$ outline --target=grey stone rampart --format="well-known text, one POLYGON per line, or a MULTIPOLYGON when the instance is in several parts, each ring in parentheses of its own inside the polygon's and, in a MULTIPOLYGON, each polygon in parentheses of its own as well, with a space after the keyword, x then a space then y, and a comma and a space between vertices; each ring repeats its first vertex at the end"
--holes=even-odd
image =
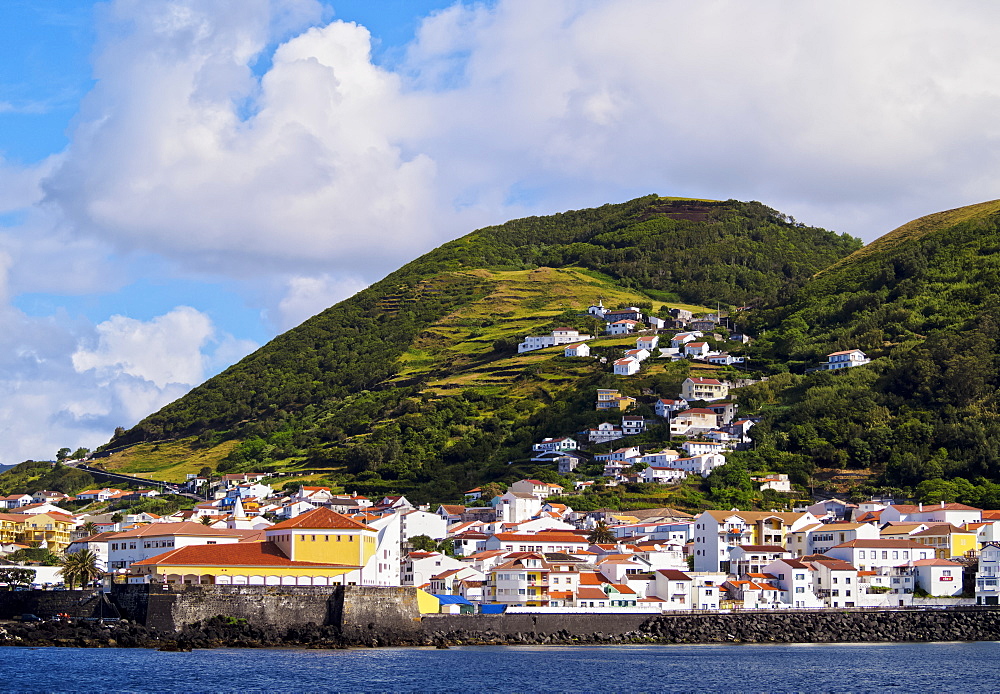
MULTIPOLYGON (((62 612, 78 618, 99 616, 101 612, 101 595, 99 590, 89 589, 87 590, 48 590, 0 591, 0 619, 12 619, 28 613, 47 618, 62 612)), ((105 616, 113 616, 113 609, 109 609, 109 603, 105 603, 105 616)))
POLYGON ((431 616, 423 620, 424 633, 434 642, 560 643, 577 641, 588 642, 728 643, 735 642, 799 642, 806 643, 839 642, 986 640, 1000 640, 1000 609, 953 608, 946 610, 867 610, 849 611, 829 610, 782 612, 747 611, 738 613, 675 614, 658 616, 609 614, 605 616, 572 614, 452 615, 431 616))

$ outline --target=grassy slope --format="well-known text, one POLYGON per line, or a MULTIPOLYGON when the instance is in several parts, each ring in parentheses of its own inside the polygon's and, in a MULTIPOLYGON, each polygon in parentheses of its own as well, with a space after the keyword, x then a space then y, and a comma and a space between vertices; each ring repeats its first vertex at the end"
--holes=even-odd
MULTIPOLYGON (((431 325, 401 357, 402 368, 392 382, 419 380, 425 384, 420 391, 434 397, 468 389, 519 399, 533 398, 541 387, 552 399, 584 378, 609 369, 589 360, 564 359, 562 346, 504 357, 493 354, 493 344, 496 339, 542 333, 538 329, 569 310, 585 313, 588 306, 601 297, 607 305, 648 300, 643 294, 624 289, 595 273, 575 268, 559 269, 539 268, 531 270, 505 271, 476 270, 473 274, 491 288, 485 297, 453 311, 431 325), (440 375, 442 364, 448 364, 449 374, 440 375), (524 377, 528 366, 538 373, 524 377)), ((183 481, 187 473, 197 473, 204 465, 215 467, 237 444, 230 440, 208 448, 198 446, 195 436, 177 440, 139 444, 100 460, 104 468, 167 481, 183 481)), ((342 467, 304 467, 300 458, 284 459, 282 469, 304 473, 293 478, 313 481, 342 471, 342 467)), ((591 343, 596 346, 623 349, 634 347, 635 337, 599 337, 591 343)), ((646 375, 663 374, 664 363, 651 363, 643 370, 646 375)), ((709 308, 686 304, 670 304, 698 312, 707 312, 709 308)))

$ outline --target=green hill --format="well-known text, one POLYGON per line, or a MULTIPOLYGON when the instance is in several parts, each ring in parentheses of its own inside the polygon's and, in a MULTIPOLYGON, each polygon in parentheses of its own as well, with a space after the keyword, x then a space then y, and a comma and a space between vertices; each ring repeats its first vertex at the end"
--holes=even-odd
POLYGON ((823 360, 832 351, 860 348, 874 358, 871 365, 844 373, 784 374, 743 394, 747 406, 765 408, 769 415, 757 432, 762 457, 772 456, 804 479, 814 467, 869 469, 876 485, 913 488, 923 501, 954 500, 1000 506, 1000 424, 996 394, 1000 379, 998 348, 1000 313, 1000 200, 931 215, 911 222, 826 269, 806 285, 784 306, 758 313, 751 321, 762 336, 751 350, 759 361, 769 361, 774 371, 801 372, 823 360))
POLYGON ((589 332, 599 329, 585 308, 602 297, 606 305, 635 305, 660 311, 664 305, 708 311, 698 305, 772 306, 821 270, 860 248, 859 240, 797 223, 758 203, 681 200, 649 196, 621 204, 513 221, 471 233, 418 258, 367 289, 313 317, 113 439, 103 450, 105 466, 172 480, 208 465, 224 470, 268 469, 290 471, 301 479, 321 479, 373 492, 399 490, 424 498, 450 498, 476 483, 508 473, 507 461, 524 458, 537 436, 563 434, 600 421, 592 406, 594 388, 617 384, 638 395, 641 389, 673 396, 688 367, 651 365, 638 379, 618 380, 595 360, 566 360, 557 348, 518 356, 514 345, 528 334, 541 334, 565 323, 589 332))

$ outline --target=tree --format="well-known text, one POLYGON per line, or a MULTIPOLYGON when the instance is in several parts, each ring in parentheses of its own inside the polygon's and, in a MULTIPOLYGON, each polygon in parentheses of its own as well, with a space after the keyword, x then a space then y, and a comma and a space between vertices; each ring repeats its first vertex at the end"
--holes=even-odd
POLYGON ((62 576, 68 588, 72 588, 74 584, 78 583, 82 589, 102 574, 97 555, 90 550, 84 549, 72 554, 65 555, 60 562, 62 576))
POLYGON ((206 515, 201 517, 200 522, 202 524, 206 526, 212 525, 213 519, 211 516, 206 515))
POLYGON ((63 461, 67 459, 71 453, 71 449, 68 447, 63 447, 58 450, 56 456, 56 461, 63 461))
POLYGON ((613 544, 616 538, 613 533, 607 525, 605 521, 600 520, 588 536, 588 542, 592 544, 613 544))
POLYGON ((454 541, 450 538, 446 538, 436 545, 437 551, 448 556, 455 557, 454 548, 454 541))
POLYGON ((35 573, 32 569, 21 568, 17 567, 2 567, 0 570, 0 582, 5 583, 9 586, 19 587, 20 586, 28 586, 34 581, 35 573))
POLYGON ((430 552, 437 551, 438 546, 436 541, 426 535, 420 535, 409 538, 409 542, 413 550, 430 552))
POLYGON ((503 484, 495 482, 491 482, 481 486, 481 498, 487 502, 491 500, 495 497, 504 494, 506 490, 503 484))
POLYGON ((91 452, 89 448, 80 447, 73 452, 71 457, 75 460, 83 458, 91 452))
POLYGON ((115 512, 111 517, 111 521, 114 523, 121 523, 124 519, 123 515, 119 512, 115 512))
POLYGON ((82 526, 83 531, 85 532, 87 537, 88 537, 97 533, 97 525, 92 521, 86 521, 82 526))

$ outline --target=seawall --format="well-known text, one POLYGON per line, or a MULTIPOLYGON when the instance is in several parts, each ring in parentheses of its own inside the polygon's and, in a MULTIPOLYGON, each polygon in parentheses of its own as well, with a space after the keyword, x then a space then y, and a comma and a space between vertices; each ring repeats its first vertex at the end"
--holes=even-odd
POLYGON ((501 615, 430 615, 423 619, 424 632, 434 643, 570 643, 574 642, 687 643, 751 643, 774 642, 800 643, 1000 640, 1000 610, 985 608, 953 608, 945 610, 878 610, 778 612, 750 611, 725 614, 719 613, 658 615, 535 615, 523 614, 501 615))
MULTIPOLYGON (((291 645, 326 648, 353 645, 641 643, 881 642, 904 641, 1000 640, 1000 607, 957 607, 946 609, 867 609, 714 613, 630 614, 583 614, 419 615, 415 588, 255 586, 187 586, 115 585, 108 601, 94 591, 26 591, 0 592, 0 620, 31 612, 44 618, 62 612, 81 619, 117 613, 130 624, 123 627, 126 633, 107 637, 136 645, 182 642, 201 648, 225 645, 291 645)), ((30 630, 16 637, 30 641, 38 635, 30 630)), ((100 638, 88 632, 87 639, 100 638)))
POLYGON ((423 638, 416 589, 411 587, 385 588, 354 586, 319 587, 202 585, 171 586, 166 591, 159 584, 114 585, 111 598, 126 619, 165 632, 176 632, 191 624, 206 622, 217 615, 245 621, 249 624, 287 630, 304 626, 335 627, 345 640, 363 642, 423 638))

